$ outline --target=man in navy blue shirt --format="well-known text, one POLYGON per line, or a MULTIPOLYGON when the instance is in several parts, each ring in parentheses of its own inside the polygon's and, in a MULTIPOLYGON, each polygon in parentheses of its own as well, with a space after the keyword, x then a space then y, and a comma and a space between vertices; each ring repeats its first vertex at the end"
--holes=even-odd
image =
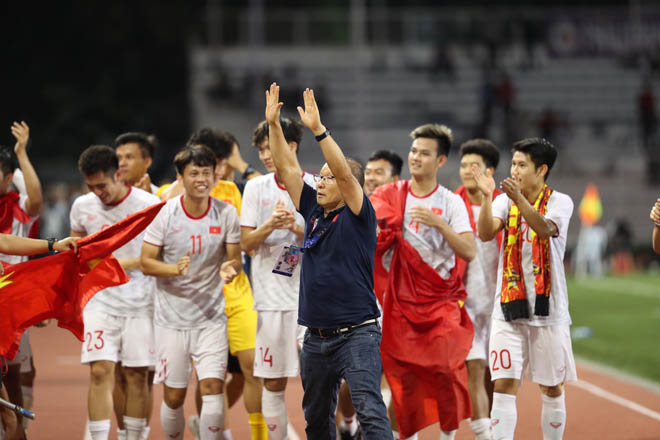
POLYGON ((376 248, 376 219, 374 209, 362 189, 364 179, 361 166, 355 161, 348 160, 321 121, 312 90, 306 89, 303 95, 305 108, 297 107, 302 121, 315 136, 327 162, 318 175, 316 190, 303 182, 301 170, 283 135, 280 123, 279 87, 274 82, 266 93, 266 119, 269 125, 269 139, 273 161, 280 177, 297 209, 305 219, 305 238, 303 250, 298 323, 307 327, 302 350, 303 410, 307 424, 306 437, 317 440, 336 439, 335 411, 340 380, 345 379, 348 384, 365 439, 393 439, 380 390, 381 361, 379 349, 381 333, 377 320, 379 313, 373 288, 374 255, 376 248))

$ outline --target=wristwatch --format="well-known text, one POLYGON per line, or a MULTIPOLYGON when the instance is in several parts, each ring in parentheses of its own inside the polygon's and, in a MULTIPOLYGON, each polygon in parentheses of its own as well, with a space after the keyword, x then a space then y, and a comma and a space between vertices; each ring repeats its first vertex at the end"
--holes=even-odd
POLYGON ((328 136, 332 134, 331 133, 329 129, 326 129, 326 131, 316 136, 315 135, 315 140, 318 142, 322 141, 324 139, 328 136))
POLYGON ((48 251, 51 252, 55 249, 53 247, 54 243, 58 240, 56 238, 50 237, 51 238, 47 238, 48 246, 48 251))
POLYGON ((256 170, 250 165, 248 164, 245 170, 241 176, 242 181, 247 179, 249 175, 253 174, 256 170))

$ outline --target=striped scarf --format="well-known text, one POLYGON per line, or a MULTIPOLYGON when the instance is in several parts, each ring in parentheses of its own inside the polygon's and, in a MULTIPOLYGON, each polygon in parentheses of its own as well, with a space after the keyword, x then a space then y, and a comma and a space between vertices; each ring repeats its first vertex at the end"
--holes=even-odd
MULTIPOLYGON (((521 236, 521 215, 517 205, 513 204, 509 211, 504 230, 503 270, 501 300, 501 306, 506 322, 521 318, 529 318, 529 311, 521 260, 523 240, 521 236)), ((532 246, 532 259, 536 297, 534 315, 539 316, 549 316, 549 299, 551 283, 550 260, 550 244, 549 239, 541 239, 530 227, 532 246)), ((534 204, 534 209, 542 215, 546 214, 548 201, 553 190, 545 184, 534 204)))

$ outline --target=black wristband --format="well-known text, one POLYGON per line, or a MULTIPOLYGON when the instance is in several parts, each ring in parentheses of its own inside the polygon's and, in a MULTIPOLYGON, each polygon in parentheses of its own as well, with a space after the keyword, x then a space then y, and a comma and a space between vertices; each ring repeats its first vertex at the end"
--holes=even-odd
POLYGON ((316 136, 315 137, 316 141, 319 142, 321 141, 331 134, 330 130, 326 129, 323 133, 316 136))
POLYGON ((57 239, 50 237, 52 238, 47 238, 48 246, 48 251, 51 252, 54 250, 53 246, 57 239))
POLYGON ((245 170, 241 176, 242 181, 243 180, 246 180, 249 176, 249 175, 254 173, 256 171, 252 166, 248 164, 245 170))

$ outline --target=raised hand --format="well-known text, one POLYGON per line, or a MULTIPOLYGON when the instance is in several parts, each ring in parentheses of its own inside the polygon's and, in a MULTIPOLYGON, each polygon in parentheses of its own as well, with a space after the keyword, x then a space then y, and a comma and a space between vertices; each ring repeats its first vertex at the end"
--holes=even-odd
POLYGON ((518 203, 523 196, 518 183, 514 179, 509 177, 504 179, 500 184, 500 187, 504 193, 508 194, 507 195, 513 202, 518 203))
POLYGON ((17 155, 26 151, 27 144, 29 139, 29 126, 23 121, 19 122, 21 123, 15 122, 12 124, 11 131, 17 141, 15 145, 14 150, 17 155))
POLYGON ((225 262, 221 266, 220 273, 222 280, 226 283, 230 283, 238 274, 233 266, 236 260, 230 260, 225 262))
POLYGON ((190 251, 187 251, 185 256, 181 257, 177 263, 177 266, 178 274, 181 275, 185 276, 188 272, 190 265, 190 251))
POLYGON ((278 124, 280 120, 280 110, 284 103, 279 102, 279 86, 275 82, 271 84, 270 89, 266 91, 266 104, 265 113, 266 121, 270 124, 278 124))
POLYGON ((325 127, 322 125, 318 108, 315 100, 314 93, 312 89, 307 88, 303 93, 304 105, 304 109, 298 105, 297 110, 303 123, 313 134, 318 135, 325 131, 325 127))
POLYGON ((651 221, 655 223, 660 225, 660 197, 656 202, 651 211, 650 216, 651 221))
POLYGON ((485 175, 477 164, 471 166, 471 170, 475 179, 477 186, 482 193, 486 196, 491 196, 495 188, 495 182, 490 171, 487 169, 485 175))
POLYGON ((295 214, 290 210, 286 209, 286 205, 279 199, 275 206, 272 214, 268 221, 273 229, 290 229, 294 226, 295 222, 295 214))

